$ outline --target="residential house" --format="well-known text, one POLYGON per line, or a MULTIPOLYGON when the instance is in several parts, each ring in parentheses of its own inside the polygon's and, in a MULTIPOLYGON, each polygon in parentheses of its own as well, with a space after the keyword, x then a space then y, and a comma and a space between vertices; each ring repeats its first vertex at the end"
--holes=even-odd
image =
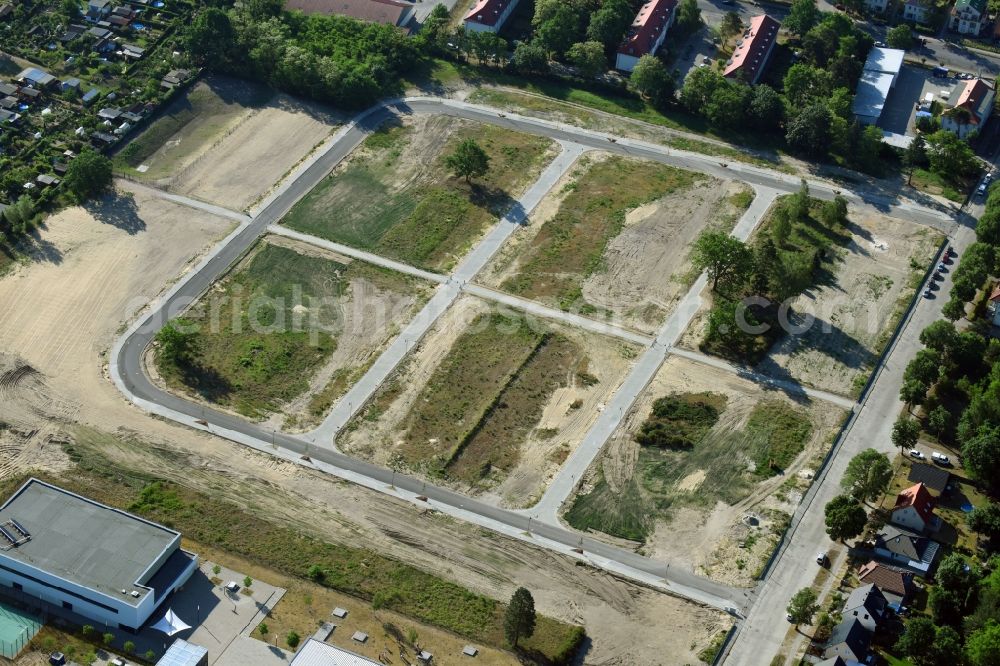
POLYGON ((987 307, 987 311, 994 325, 1000 326, 1000 283, 993 290, 990 295, 987 307))
POLYGON ((99 40, 104 39, 109 39, 113 37, 113 33, 109 29, 102 27, 96 26, 89 29, 87 33, 99 40))
POLYGON ((14 13, 14 6, 9 3, 5 3, 0 6, 0 20, 4 20, 14 13))
POLYGON ((7 123, 12 123, 19 119, 20 115, 14 112, 8 110, 0 109, 0 124, 7 123))
POLYGON ((989 119, 992 113, 995 94, 995 90, 982 79, 970 79, 954 89, 948 101, 950 109, 941 114, 941 122, 942 128, 956 133, 959 137, 963 138, 973 131, 981 131, 989 119))
POLYGON ((18 89, 18 94, 22 101, 26 103, 31 103, 39 99, 42 93, 37 89, 27 86, 23 86, 18 89))
POLYGON ((37 68, 30 67, 21 71, 15 79, 23 84, 32 86, 38 89, 44 89, 50 85, 58 82, 54 76, 37 68))
POLYGON ((502 27, 519 4, 519 0, 476 0, 475 4, 466 15, 463 22, 464 27, 467 31, 484 32, 499 32, 502 27))
POLYGON ((53 186, 58 184, 61 181, 53 175, 46 174, 42 174, 36 177, 36 182, 43 187, 53 186))
POLYGON ((860 662, 864 661, 868 653, 871 635, 857 618, 845 616, 843 620, 833 629, 830 638, 824 646, 823 657, 827 659, 839 657, 849 662, 853 661, 860 662))
POLYGON ((949 21, 949 28, 961 34, 979 35, 987 21, 987 0, 957 0, 951 11, 949 21))
POLYGON ((864 0, 864 6, 867 11, 873 13, 884 13, 888 6, 888 0, 864 0))
POLYGON ((896 565, 906 567, 922 575, 926 576, 935 563, 939 549, 939 543, 914 532, 891 525, 886 525, 876 536, 874 549, 876 556, 896 565))
POLYGON ((780 23, 766 14, 753 17, 750 22, 750 26, 744 34, 727 63, 723 73, 724 77, 740 79, 750 84, 756 84, 767 65, 777 40, 780 23))
MULTIPOLYGON (((937 466, 924 463, 914 463, 908 476, 908 480, 915 483, 923 483, 927 489, 940 496, 948 487, 950 480, 950 471, 937 466)), ((1000 300, 1000 289, 994 291, 1000 300)))
POLYGON ((94 102, 98 98, 99 94, 99 90, 95 88, 91 88, 89 91, 82 96, 81 100, 84 105, 88 105, 94 102))
POLYGON ((57 40, 63 43, 68 43, 78 38, 86 32, 87 28, 84 26, 76 24, 70 24, 62 35, 57 40))
POLYGON ((0 109, 11 111, 17 108, 19 101, 16 97, 10 96, 0 98, 0 109))
POLYGON ((165 75, 161 81, 160 85, 165 88, 172 89, 180 84, 190 76, 190 70, 180 69, 178 70, 172 70, 165 75))
POLYGON ((897 495, 896 502, 891 512, 890 523, 921 533, 928 531, 936 531, 940 526, 940 519, 933 514, 934 499, 922 483, 918 483, 904 490, 897 495))
POLYGON ((125 17, 114 14, 108 17, 108 23, 114 27, 119 29, 126 28, 131 24, 131 20, 125 17))
POLYGON ((18 90, 18 86, 12 84, 0 82, 0 96, 12 96, 17 94, 18 90))
POLYGON ((866 584, 870 583, 877 586, 891 606, 904 603, 912 591, 913 579, 913 574, 897 567, 890 566, 871 560, 859 569, 858 576, 860 582, 866 584))
POLYGON ((664 42, 667 33, 675 21, 677 0, 649 0, 642 5, 626 33, 625 39, 617 51, 615 68, 621 71, 631 72, 643 55, 655 55, 664 42))
POLYGON ((103 132, 91 132, 90 137, 95 144, 100 145, 109 145, 118 140, 114 135, 103 132))
POLYGON ((129 44, 124 44, 122 47, 122 53, 123 57, 128 58, 140 59, 144 54, 145 49, 144 48, 129 44))
POLYGON ((874 632, 882 621, 888 616, 888 602, 878 587, 873 584, 867 584, 853 590, 844 607, 842 617, 846 619, 851 618, 855 619, 864 626, 867 631, 874 632))
POLYGON ((926 24, 930 22, 933 16, 935 9, 935 4, 933 0, 905 0, 903 7, 903 20, 917 23, 926 24))
POLYGON ((401 27, 407 26, 415 16, 415 9, 412 3, 395 0, 286 0, 284 8, 289 11, 300 11, 306 14, 340 15, 371 23, 376 23, 401 27))
POLYGON ((99 118, 110 121, 114 121, 118 119, 122 114, 122 110, 118 108, 101 108, 98 113, 99 118))
POLYGON ((109 15, 108 14, 112 11, 111 0, 88 0, 86 18, 93 21, 98 21, 109 15))
POLYGON ((61 82, 60 87, 63 92, 70 90, 78 93, 82 82, 79 78, 71 77, 61 82))
POLYGON ((128 19, 130 21, 136 17, 137 13, 135 9, 131 7, 127 6, 117 6, 112 11, 112 15, 119 16, 128 19))

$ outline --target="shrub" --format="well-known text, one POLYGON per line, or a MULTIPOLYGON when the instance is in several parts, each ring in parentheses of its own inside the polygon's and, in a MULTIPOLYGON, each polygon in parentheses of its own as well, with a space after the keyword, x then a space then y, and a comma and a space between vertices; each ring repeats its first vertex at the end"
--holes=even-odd
POLYGON ((286 637, 286 641, 287 645, 293 649, 297 647, 300 641, 300 636, 294 631, 289 631, 286 637))

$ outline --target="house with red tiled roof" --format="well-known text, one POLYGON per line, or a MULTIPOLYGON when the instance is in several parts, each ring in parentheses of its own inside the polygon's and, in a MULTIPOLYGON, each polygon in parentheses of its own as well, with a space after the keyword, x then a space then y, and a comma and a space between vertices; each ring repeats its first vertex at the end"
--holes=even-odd
POLYGON ((625 39, 618 50, 616 60, 616 69, 631 72, 643 55, 655 55, 662 44, 669 29, 675 21, 677 0, 649 0, 643 4, 628 30, 625 39))
POLYGON ((880 589, 890 605, 897 604, 903 604, 912 590, 913 580, 913 574, 902 569, 885 565, 872 560, 860 568, 858 572, 859 581, 863 584, 873 584, 880 589))
POLYGON ((776 42, 781 23, 766 14, 753 17, 747 30, 737 45, 731 57, 727 62, 723 75, 729 78, 738 78, 749 84, 756 84, 767 65, 776 42))
POLYGON ((936 531, 940 525, 940 519, 933 514, 934 498, 923 483, 917 483, 899 493, 891 513, 890 523, 903 527, 918 533, 922 533, 926 531, 936 531))
POLYGON ((990 294, 987 306, 987 311, 994 325, 1000 326, 1000 284, 998 284, 990 294))
POLYGON ((472 8, 465 17, 464 26, 466 30, 478 32, 498 32, 519 4, 519 0, 476 0, 472 8))
POLYGON ((991 86, 981 79, 972 79, 965 82, 964 86, 959 86, 953 91, 948 103, 952 108, 941 114, 941 128, 957 133, 959 137, 963 138, 970 132, 974 130, 981 132, 992 112, 995 92, 991 86))

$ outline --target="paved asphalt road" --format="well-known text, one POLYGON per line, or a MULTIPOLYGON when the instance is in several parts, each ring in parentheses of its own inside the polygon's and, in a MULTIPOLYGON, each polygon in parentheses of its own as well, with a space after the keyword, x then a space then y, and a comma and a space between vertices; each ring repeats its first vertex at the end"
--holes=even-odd
MULTIPOLYGON (((235 263, 270 225, 278 221, 293 204, 310 190, 371 131, 394 114, 392 105, 369 111, 339 133, 326 152, 299 174, 251 221, 242 225, 196 269, 181 279, 165 297, 130 328, 112 353, 111 371, 117 385, 134 402, 149 409, 155 406, 172 412, 172 418, 189 423, 191 418, 267 444, 316 459, 385 484, 390 484, 427 497, 443 505, 457 507, 517 529, 529 531, 557 543, 578 548, 698 592, 697 599, 718 607, 743 606, 732 602, 743 592, 682 570, 609 545, 554 525, 536 522, 526 517, 340 454, 331 449, 312 446, 298 438, 266 430, 232 415, 206 408, 156 388, 143 371, 143 353, 161 326, 189 306, 235 263)), ((576 143, 746 181, 785 192, 797 190, 798 179, 740 163, 727 168, 710 157, 688 154, 627 140, 612 142, 604 135, 534 119, 504 115, 488 109, 452 101, 429 99, 412 99, 394 106, 399 113, 436 113, 487 122, 572 143, 576 143)), ((900 208, 909 218, 920 217, 941 224, 942 213, 907 204, 898 207, 891 198, 878 193, 860 196, 889 208, 900 208)), ((834 188, 814 182, 812 190, 817 197, 833 197, 834 188)))

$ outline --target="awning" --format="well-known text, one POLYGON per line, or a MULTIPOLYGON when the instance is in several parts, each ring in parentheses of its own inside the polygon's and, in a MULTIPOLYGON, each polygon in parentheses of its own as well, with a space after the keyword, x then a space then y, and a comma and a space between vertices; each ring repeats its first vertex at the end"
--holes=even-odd
POLYGON ((151 626, 151 628, 159 631, 169 636, 172 636, 191 627, 177 616, 170 608, 158 622, 151 626))

